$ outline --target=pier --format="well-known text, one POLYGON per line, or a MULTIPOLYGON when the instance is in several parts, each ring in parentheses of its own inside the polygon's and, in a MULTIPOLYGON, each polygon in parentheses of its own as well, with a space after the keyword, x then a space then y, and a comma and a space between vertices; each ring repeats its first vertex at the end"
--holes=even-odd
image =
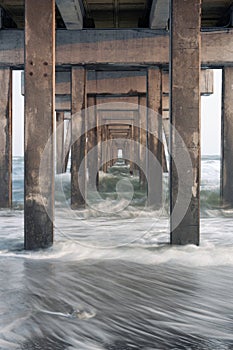
POLYGON ((116 0, 110 4, 104 0, 96 4, 91 1, 73 0, 0 0, 0 179, 0 208, 12 208, 12 70, 24 70, 22 93, 25 99, 25 138, 24 142, 25 182, 24 215, 25 250, 51 247, 54 237, 54 191, 55 173, 60 174, 66 172, 69 154, 71 154, 71 210, 80 210, 86 206, 86 187, 99 188, 99 170, 106 172, 117 161, 119 149, 129 166, 131 174, 139 174, 140 186, 147 190, 147 205, 159 210, 162 205, 163 173, 169 171, 170 185, 170 244, 200 244, 200 164, 201 144, 200 101, 202 95, 211 95, 214 91, 213 68, 223 69, 221 187, 222 203, 229 208, 233 206, 233 59, 233 7, 231 1, 171 0, 132 1, 116 0), (166 151, 170 157, 169 164, 166 159, 166 151), (63 128, 65 120, 67 128, 63 128))

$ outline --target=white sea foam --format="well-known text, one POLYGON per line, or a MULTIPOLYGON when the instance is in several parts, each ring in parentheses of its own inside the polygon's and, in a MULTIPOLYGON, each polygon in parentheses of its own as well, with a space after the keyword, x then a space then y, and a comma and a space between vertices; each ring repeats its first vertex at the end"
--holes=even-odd
MULTIPOLYGON (((68 216, 70 196, 70 174, 56 176, 56 216, 55 241, 53 247, 46 250, 27 252, 23 250, 23 166, 22 159, 18 158, 15 162, 14 175, 14 195, 15 211, 0 210, 0 350, 78 350, 166 350, 170 349, 225 350, 231 349, 233 344, 232 328, 233 314, 232 274, 233 268, 233 211, 221 208, 218 203, 219 191, 219 159, 202 159, 202 202, 201 243, 199 247, 193 245, 183 246, 169 246, 169 226, 166 199, 163 210, 155 211, 151 208, 144 208, 145 197, 138 187, 132 202, 125 208, 125 200, 109 193, 114 189, 119 178, 116 172, 100 176, 109 182, 96 206, 73 213, 72 221, 68 216), (113 201, 119 210, 109 214, 103 212, 113 201), (84 317, 70 317, 75 309, 84 311, 84 317), (62 194, 61 178, 67 202, 63 203, 64 198, 62 194)), ((137 179, 130 177, 133 184, 137 185, 137 179)), ((169 179, 165 176, 164 183, 169 179)))

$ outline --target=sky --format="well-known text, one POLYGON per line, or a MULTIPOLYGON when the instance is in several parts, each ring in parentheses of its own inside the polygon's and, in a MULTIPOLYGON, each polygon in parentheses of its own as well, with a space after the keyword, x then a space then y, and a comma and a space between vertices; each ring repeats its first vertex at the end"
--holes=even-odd
MULTIPOLYGON (((221 93, 222 71, 219 69, 214 71, 214 94, 209 96, 201 96, 201 149, 202 155, 220 155, 221 145, 221 93)), ((21 93, 21 71, 14 71, 13 74, 13 156, 23 156, 24 122, 24 99, 21 93)))

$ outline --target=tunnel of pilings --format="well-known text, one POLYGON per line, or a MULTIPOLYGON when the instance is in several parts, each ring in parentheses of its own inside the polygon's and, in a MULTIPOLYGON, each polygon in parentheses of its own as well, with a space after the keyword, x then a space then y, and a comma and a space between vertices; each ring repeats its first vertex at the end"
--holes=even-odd
POLYGON ((232 63, 233 49, 232 12, 231 1, 222 2, 199 0, 186 1, 174 0, 132 1, 118 0, 110 4, 103 0, 96 4, 90 1, 52 0, 19 0, 17 4, 12 0, 0 1, 0 85, 1 89, 0 114, 0 208, 12 207, 12 70, 22 69, 22 92, 25 102, 24 166, 25 170, 24 191, 24 213, 25 249, 45 248, 52 245, 54 233, 54 185, 55 173, 60 174, 66 172, 70 154, 71 160, 71 208, 76 211, 86 206, 86 193, 87 185, 99 189, 100 183, 100 173, 108 173, 113 167, 122 162, 131 176, 137 176, 140 188, 145 189, 147 205, 159 210, 162 204, 163 175, 169 172, 170 220, 171 244, 199 244, 200 232, 200 95, 211 95, 213 91, 213 68, 223 69, 222 98, 222 146, 221 169, 221 199, 226 206, 233 206, 233 161, 233 91, 232 87, 233 73, 232 63))

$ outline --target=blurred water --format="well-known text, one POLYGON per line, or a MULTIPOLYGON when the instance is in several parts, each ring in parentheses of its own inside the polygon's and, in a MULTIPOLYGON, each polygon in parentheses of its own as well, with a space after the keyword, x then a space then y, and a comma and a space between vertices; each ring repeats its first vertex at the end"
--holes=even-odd
MULTIPOLYGON (((96 207, 80 211, 74 215, 73 220, 69 220, 69 173, 56 178, 57 190, 62 178, 67 198, 67 207, 61 203, 61 194, 56 190, 56 222, 55 243, 53 247, 45 251, 27 252, 23 250, 23 163, 21 158, 14 159, 14 211, 0 211, 0 350, 16 349, 23 350, 72 350, 128 350, 181 349, 210 350, 233 349, 233 302, 232 283, 233 261, 233 233, 232 210, 222 210, 218 204, 219 184, 219 159, 214 157, 202 159, 202 201, 201 246, 169 247, 168 220, 166 214, 166 205, 163 211, 144 210, 143 193, 138 190, 134 203, 123 210, 115 211, 110 215, 104 215, 105 208, 112 206, 112 199, 105 194, 96 207)), ((114 186, 114 174, 106 176, 114 186)), ((124 204, 120 199, 119 210, 124 204)))

